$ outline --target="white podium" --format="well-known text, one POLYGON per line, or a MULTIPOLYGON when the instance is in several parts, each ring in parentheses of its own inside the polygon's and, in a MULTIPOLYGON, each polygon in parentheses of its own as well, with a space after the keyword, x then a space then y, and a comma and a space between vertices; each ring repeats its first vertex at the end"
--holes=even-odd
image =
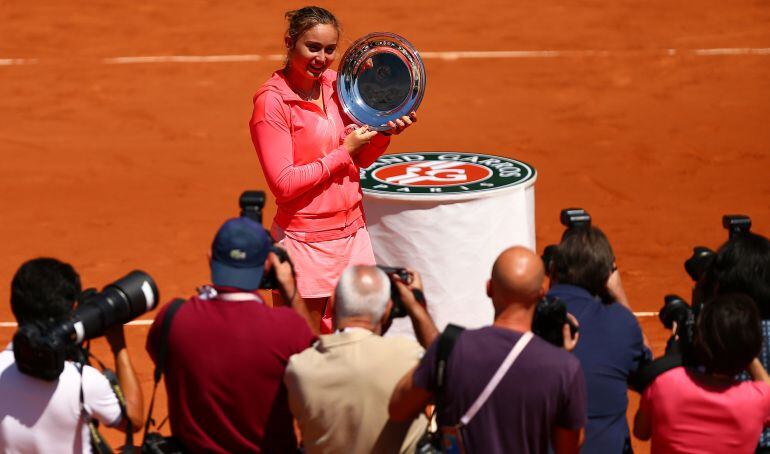
MULTIPOLYGON (((503 157, 471 153, 449 152, 420 152, 403 154, 384 155, 369 167, 360 171, 367 225, 378 264, 411 268, 420 272, 423 278, 428 309, 440 331, 450 322, 469 328, 492 324, 493 308, 485 290, 494 260, 505 249, 514 245, 522 245, 535 250, 534 201, 534 185, 537 175, 535 169, 525 163, 503 157)), ((405 318, 395 320, 387 335, 414 335, 410 321, 405 318)))

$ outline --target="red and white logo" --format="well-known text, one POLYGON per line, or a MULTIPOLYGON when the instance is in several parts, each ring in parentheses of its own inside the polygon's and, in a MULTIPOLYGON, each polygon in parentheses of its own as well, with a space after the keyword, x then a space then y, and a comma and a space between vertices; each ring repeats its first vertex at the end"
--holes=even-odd
POLYGON ((476 183, 487 179, 492 175, 492 171, 487 167, 473 163, 453 161, 423 161, 415 163, 398 163, 382 167, 371 173, 373 178, 384 183, 405 186, 449 186, 476 183))

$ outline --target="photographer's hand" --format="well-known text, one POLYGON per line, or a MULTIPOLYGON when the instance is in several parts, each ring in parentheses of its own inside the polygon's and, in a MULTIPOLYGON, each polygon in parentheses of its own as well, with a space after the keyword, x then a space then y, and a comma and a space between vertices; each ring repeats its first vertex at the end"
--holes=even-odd
POLYGON ((282 262, 275 253, 271 251, 268 254, 264 273, 268 273, 270 270, 274 270, 278 286, 278 290, 286 303, 293 307, 296 300, 299 296, 297 292, 296 283, 291 263, 288 261, 282 262))
POLYGON ((265 274, 274 268, 275 274, 278 285, 277 289, 283 301, 291 307, 296 312, 305 319, 313 333, 318 335, 318 326, 314 324, 304 301, 297 291, 296 282, 291 263, 288 261, 282 262, 275 253, 271 251, 267 257, 264 272, 265 274))
POLYGON ((631 310, 631 307, 627 296, 623 287, 619 270, 615 266, 614 269, 611 273, 607 281, 606 286, 609 296, 613 298, 613 300, 631 310))
MULTIPOLYGON (((123 324, 116 324, 105 331, 105 336, 113 354, 114 358, 116 374, 125 399, 126 411, 126 415, 131 422, 133 431, 136 432, 142 430, 144 420, 143 397, 141 388, 126 347, 123 324)), ((117 428, 124 431, 127 429, 126 421, 122 420, 120 424, 117 428)))
MULTIPOLYGON (((575 332, 574 337, 572 335, 571 329, 569 323, 565 323, 563 327, 563 333, 564 344, 563 346, 566 351, 571 352, 574 350, 577 345, 579 338, 579 332, 575 332)), ((575 326, 579 326, 577 319, 571 314, 567 312, 567 317, 575 326)))
POLYGON ((426 349, 439 334, 435 325, 426 308, 425 301, 419 301, 415 295, 415 290, 419 294, 423 295, 422 280, 420 274, 410 269, 406 269, 412 274, 412 282, 408 285, 398 279, 393 279, 408 315, 412 323, 418 342, 426 349))
POLYGON ((758 358, 755 358, 749 366, 748 369, 749 373, 755 381, 761 381, 765 383, 770 384, 770 376, 764 368, 758 358))

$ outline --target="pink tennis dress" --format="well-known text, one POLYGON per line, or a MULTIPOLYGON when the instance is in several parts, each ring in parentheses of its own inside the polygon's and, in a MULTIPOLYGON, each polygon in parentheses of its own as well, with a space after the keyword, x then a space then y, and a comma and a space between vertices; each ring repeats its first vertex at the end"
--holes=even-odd
POLYGON ((270 79, 259 88, 254 96, 254 109, 250 124, 251 136, 269 187, 276 200, 277 212, 271 229, 275 238, 286 248, 293 262, 297 276, 298 291, 304 299, 330 296, 343 269, 352 264, 374 264, 374 258, 361 204, 360 168, 369 166, 384 152, 389 143, 389 138, 378 133, 353 159, 341 144, 346 136, 345 129, 352 122, 344 113, 335 92, 336 71, 328 70, 320 78, 325 111, 312 102, 301 100, 289 86, 281 71, 275 72, 270 79))

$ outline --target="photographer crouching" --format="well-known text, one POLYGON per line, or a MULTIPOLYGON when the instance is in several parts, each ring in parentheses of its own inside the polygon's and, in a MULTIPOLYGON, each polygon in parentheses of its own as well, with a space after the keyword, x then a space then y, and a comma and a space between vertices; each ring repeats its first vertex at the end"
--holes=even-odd
POLYGON ((148 276, 136 271, 108 287, 102 294, 95 294, 96 304, 80 304, 74 309, 76 300, 82 295, 80 278, 72 266, 51 258, 37 258, 24 263, 14 275, 11 286, 11 308, 19 326, 13 341, 0 355, 0 452, 91 452, 89 426, 92 419, 123 431, 141 429, 143 408, 142 392, 126 348, 122 323, 151 307, 153 302, 142 300, 142 308, 134 311, 131 302, 136 277, 147 278, 141 282, 146 295, 157 296, 157 291, 148 276), (116 373, 125 405, 123 409, 108 379, 96 369, 83 363, 87 360, 72 361, 82 352, 79 346, 81 341, 106 334, 114 357, 116 373), (118 314, 105 306, 127 310, 118 314), (106 299, 111 304, 101 305, 106 299))

